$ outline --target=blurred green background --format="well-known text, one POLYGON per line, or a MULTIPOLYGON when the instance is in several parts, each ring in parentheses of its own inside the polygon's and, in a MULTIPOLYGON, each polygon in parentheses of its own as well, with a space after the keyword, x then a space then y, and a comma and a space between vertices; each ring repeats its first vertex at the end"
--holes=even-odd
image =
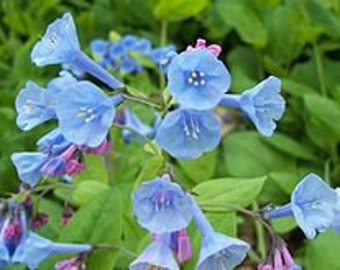
MULTIPOLYGON (((194 44, 197 37, 204 37, 210 42, 223 45, 223 52, 220 57, 231 71, 232 81, 231 92, 240 92, 251 87, 270 74, 278 76, 283 81, 283 94, 287 101, 287 109, 275 135, 268 139, 261 137, 252 126, 241 119, 226 127, 228 131, 221 146, 216 150, 195 161, 176 161, 175 171, 186 185, 190 188, 204 180, 221 177, 254 177, 268 175, 268 179, 259 198, 259 202, 283 203, 288 201, 290 192, 303 175, 309 172, 316 172, 326 179, 333 187, 340 185, 339 143, 340 139, 340 0, 163 0, 98 0, 94 1, 76 0, 0 0, 0 192, 4 194, 15 190, 19 184, 9 157, 13 151, 33 150, 36 139, 50 128, 46 125, 25 133, 20 132, 15 123, 16 114, 14 107, 15 96, 29 78, 42 86, 58 74, 59 67, 36 68, 29 60, 30 50, 49 23, 67 11, 71 12, 75 19, 83 49, 88 53, 90 41, 95 38, 106 38, 112 29, 122 35, 130 33, 150 39, 155 46, 160 45, 161 25, 167 24, 167 41, 182 50, 189 44, 194 44)), ((313 242, 301 243, 301 236, 288 221, 277 224, 277 230, 286 233, 293 250, 306 269, 340 269, 340 262, 337 254, 340 249, 340 237, 331 232, 323 235, 313 242)), ((120 178, 136 177, 144 159, 144 154, 140 152, 138 156, 130 159, 120 170, 134 166, 134 170, 120 178)), ((137 77, 155 85, 146 73, 137 77)), ((122 156, 130 151, 121 150, 122 156)))

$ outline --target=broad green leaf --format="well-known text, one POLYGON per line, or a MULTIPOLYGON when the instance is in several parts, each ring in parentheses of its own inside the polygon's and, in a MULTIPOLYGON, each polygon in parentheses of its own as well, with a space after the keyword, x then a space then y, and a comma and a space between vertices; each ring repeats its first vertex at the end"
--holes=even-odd
POLYGON ((230 175, 238 177, 247 177, 262 176, 274 171, 286 171, 294 168, 294 160, 290 157, 281 153, 264 142, 263 141, 261 136, 255 132, 234 132, 230 135, 225 137, 223 144, 224 148, 226 169, 230 175))
POLYGON ((307 94, 314 94, 318 91, 308 86, 297 81, 292 80, 288 79, 282 79, 282 86, 285 92, 287 92, 297 97, 302 97, 307 94))
POLYGON ((216 2, 216 8, 218 11, 225 24, 232 27, 236 30, 240 37, 243 41, 251 44, 257 47, 264 47, 267 42, 267 32, 262 22, 254 10, 251 9, 248 4, 242 1, 238 0, 234 1, 230 0, 228 1, 220 0, 216 2))
MULTIPOLYGON (((99 194, 87 205, 81 208, 70 221, 66 226, 62 232, 59 239, 60 242, 66 242, 97 243, 118 244, 121 242, 122 224, 122 211, 123 211, 120 193, 117 189, 110 189, 99 194)), ((100 251, 96 251, 88 260, 88 267, 95 270, 108 269, 113 269, 115 261, 119 252, 114 250, 104 250, 100 251)))
POLYGON ((247 206, 253 202, 257 197, 260 193, 262 189, 266 179, 266 177, 259 177, 257 178, 248 179, 234 178, 225 178, 212 180, 204 182, 194 187, 192 191, 197 194, 196 198, 199 204, 203 206, 204 209, 212 211, 225 210, 229 209, 221 206, 221 205, 226 204, 232 204, 240 206, 247 206))
POLYGON ((193 2, 190 0, 160 0, 157 4, 154 9, 154 14, 157 19, 163 21, 172 21, 181 20, 195 15, 201 12, 205 8, 207 7, 210 1, 208 0, 196 0, 193 2))
POLYGON ((340 138, 340 105, 328 98, 318 95, 306 95, 304 98, 305 105, 307 110, 310 115, 318 120, 329 130, 337 137, 335 137, 339 142, 340 138))
POLYGON ((110 189, 108 185, 100 182, 94 181, 83 181, 78 184, 72 194, 72 197, 71 202, 79 206, 81 206, 85 205, 89 202, 97 195, 102 192, 107 190, 110 189))
POLYGON ((105 161, 103 156, 99 155, 85 155, 85 162, 86 168, 79 174, 74 177, 74 182, 79 183, 83 181, 95 181, 103 183, 108 183, 109 179, 107 169, 105 165, 105 161))
POLYGON ((282 152, 297 158, 314 161, 318 160, 317 159, 316 155, 310 150, 310 148, 303 144, 297 141, 292 138, 285 135, 283 134, 277 133, 271 137, 263 140, 278 150, 282 152))
POLYGON ((231 237, 237 237, 237 216, 235 212, 227 212, 229 213, 221 212, 217 212, 215 213, 207 213, 206 215, 211 224, 216 231, 227 235, 231 237))
POLYGON ((205 180, 210 179, 212 178, 215 171, 217 159, 217 151, 212 151, 210 152, 205 154, 200 157, 201 158, 188 160, 189 159, 179 159, 178 162, 180 166, 187 176, 191 179, 196 183, 199 183, 205 180))
POLYGON ((308 241, 306 249, 304 263, 305 261, 305 269, 311 270, 330 269, 340 269, 339 251, 340 249, 340 235, 331 230, 327 231, 327 232, 320 234, 317 238, 312 241, 308 241))

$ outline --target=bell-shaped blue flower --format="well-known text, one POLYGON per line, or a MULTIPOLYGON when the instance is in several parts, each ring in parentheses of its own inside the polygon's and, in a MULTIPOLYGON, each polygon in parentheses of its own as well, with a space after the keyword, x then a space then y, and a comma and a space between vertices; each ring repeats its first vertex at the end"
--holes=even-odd
POLYGON ((133 202, 134 212, 140 225, 145 228, 154 233, 162 233, 178 231, 186 227, 189 223, 192 217, 192 206, 190 198, 187 193, 177 184, 170 181, 168 175, 165 175, 161 178, 156 178, 152 181, 143 183, 139 189, 134 192, 133 197, 133 202))
POLYGON ((29 130, 48 120, 55 118, 55 114, 54 110, 49 101, 47 94, 48 91, 40 87, 33 82, 29 80, 26 84, 25 88, 21 89, 16 99, 15 104, 16 110, 18 114, 17 119, 17 124, 19 128, 25 131, 29 130))
POLYGON ((62 134, 59 128, 56 128, 39 139, 36 143, 40 151, 49 156, 55 156, 60 154, 69 147, 71 143, 65 139, 65 138, 62 134))
POLYGON ((340 188, 336 188, 335 191, 337 195, 337 197, 336 210, 334 219, 332 223, 332 228, 338 233, 340 233, 340 188))
POLYGON ((68 91, 64 91, 59 95, 59 99, 56 106, 56 112, 61 132, 67 140, 75 144, 88 146, 91 147, 96 147, 104 141, 113 122, 116 110, 115 111, 115 106, 122 101, 122 97, 118 95, 111 97, 106 96, 97 86, 87 81, 82 81, 72 85, 72 89, 68 91))
POLYGON ((16 153, 12 154, 11 159, 16 168, 19 177, 22 182, 27 184, 32 187, 36 186, 38 182, 42 177, 41 169, 48 159, 48 156, 42 153, 38 152, 22 152, 20 153, 16 153))
POLYGON ((24 244, 19 251, 18 249, 13 257, 13 262, 26 264, 30 269, 37 269, 38 265, 49 256, 55 254, 81 253, 91 250, 91 245, 85 244, 65 244, 55 243, 45 238, 44 238, 33 232, 30 232, 24 244))
MULTIPOLYGON (((157 128, 160 122, 160 116, 159 114, 155 114, 155 118, 153 126, 144 124, 138 117, 137 115, 133 113, 130 109, 126 108, 124 108, 124 126, 125 126, 132 129, 136 131, 140 134, 147 137, 147 138, 152 139, 154 138, 157 128)), ((123 138, 125 142, 130 142, 132 138, 138 137, 138 134, 128 129, 124 129, 122 133, 123 133, 123 138)))
POLYGON ((163 241, 164 236, 161 236, 161 238, 151 243, 141 255, 134 261, 130 264, 129 269, 132 270, 152 269, 169 270, 179 270, 178 264, 174 258, 173 253, 171 249, 167 243, 168 241, 163 241))
POLYGON ((203 111, 188 109, 183 109, 179 108, 167 114, 161 123, 156 134, 156 141, 162 148, 175 158, 198 158, 205 152, 213 150, 218 144, 221 138, 221 125, 219 120, 213 111, 203 111))
POLYGON ((335 215, 337 200, 337 193, 323 181, 320 177, 315 174, 309 174, 297 185, 291 195, 291 201, 290 203, 280 207, 268 210, 265 213, 265 217, 269 219, 293 216, 295 219, 298 225, 303 231, 307 238, 311 239, 315 238, 317 234, 325 231, 332 225, 335 215))
POLYGON ((192 50, 183 52, 175 56, 168 67, 167 77, 168 79, 168 84, 167 86, 170 92, 176 100, 183 107, 194 109, 203 110, 211 109, 219 103, 223 97, 224 93, 228 91, 230 84, 230 76, 228 71, 222 62, 216 58, 213 54, 206 49, 194 49, 192 50))
POLYGON ((76 66, 80 69, 89 73, 105 83, 113 89, 125 86, 98 64, 96 63, 81 51, 76 29, 73 19, 70 13, 65 13, 62 18, 57 19, 49 25, 45 33, 39 42, 36 43, 31 53, 31 60, 38 66, 43 66, 53 64, 67 64, 76 66))
POLYGON ((204 270, 208 269, 213 270, 218 270, 223 269, 227 270, 232 269, 239 264, 244 260, 250 248, 249 244, 241 240, 230 237, 227 236, 214 231, 213 227, 212 227, 200 208, 192 197, 193 209, 195 221, 202 235, 202 244, 201 248, 198 262, 196 266, 196 270, 204 270))
POLYGON ((271 136, 276 128, 276 121, 280 120, 285 110, 285 99, 280 95, 281 85, 281 81, 277 77, 271 76, 258 84, 253 88, 244 92, 240 95, 225 95, 225 96, 220 103, 220 105, 236 107, 242 109, 248 116, 262 135, 267 136, 271 136))
POLYGON ((37 42, 32 51, 31 56, 32 61, 38 66, 43 66, 51 64, 58 64, 63 63, 72 62, 75 54, 80 50, 80 46, 74 21, 70 13, 65 13, 62 18, 59 18, 49 25, 45 33, 39 42, 37 42))

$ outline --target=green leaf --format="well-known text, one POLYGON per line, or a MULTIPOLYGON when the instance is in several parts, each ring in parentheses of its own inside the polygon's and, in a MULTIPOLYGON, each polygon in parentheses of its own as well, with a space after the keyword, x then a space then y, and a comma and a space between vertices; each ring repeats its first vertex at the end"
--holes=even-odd
POLYGON ((324 125, 328 130, 332 132, 338 141, 340 140, 340 108, 339 104, 328 98, 318 95, 306 95, 304 98, 305 105, 307 110, 312 117, 314 117, 324 125))
POLYGON ((317 159, 317 158, 310 149, 306 146, 295 140, 294 139, 282 134, 278 133, 277 133, 272 136, 272 137, 264 139, 263 138, 264 141, 278 150, 289 155, 302 159, 314 161, 318 160, 317 159))
POLYGON ((164 164, 164 158, 161 156, 155 156, 150 159, 147 162, 138 176, 135 182, 134 187, 134 188, 138 188, 141 182, 148 180, 150 180, 156 177, 161 169, 163 168, 164 164))
POLYGON ((267 42, 267 32, 262 22, 255 12, 255 11, 250 8, 248 4, 239 0, 230 1, 220 0, 216 2, 216 8, 218 11, 225 24, 232 27, 236 30, 240 37, 244 42, 249 43, 257 47, 264 47, 267 42))
POLYGON ((305 269, 311 270, 330 269, 340 269, 339 251, 340 249, 340 235, 331 230, 327 231, 327 232, 320 234, 317 238, 312 241, 309 241, 307 244, 304 262, 305 262, 305 269))
POLYGON ((235 212, 227 212, 229 213, 221 212, 217 212, 215 213, 207 213, 206 215, 211 224, 216 231, 227 235, 231 237, 237 237, 237 216, 235 212))
POLYGON ((212 151, 210 152, 205 154, 200 157, 201 158, 188 160, 189 159, 179 159, 178 162, 180 166, 185 173, 189 178, 193 180, 194 183, 199 183, 212 177, 215 171, 216 164, 217 160, 217 151, 212 151))
POLYGON ((290 157, 286 156, 264 142, 259 134, 255 132, 234 132, 230 135, 225 137, 223 142, 225 157, 225 162, 226 168, 230 175, 238 177, 247 177, 262 176, 274 171, 286 171, 295 167, 294 160, 290 157))
POLYGON ((304 84, 293 80, 287 79, 282 79, 282 86, 285 92, 287 92, 297 97, 302 97, 307 94, 314 94, 318 91, 304 84))
POLYGON ((157 4, 154 9, 154 15, 158 20, 173 21, 181 20, 195 15, 201 12, 205 8, 207 7, 210 1, 208 0, 195 0, 194 4, 191 0, 160 0, 157 4))
POLYGON ((272 219, 272 225, 274 229, 277 233, 284 234, 289 232, 296 228, 297 226, 295 219, 291 217, 287 218, 272 219))
POLYGON ((107 183, 109 182, 109 178, 106 166, 105 165, 104 157, 100 155, 85 155, 85 160, 86 168, 79 174, 74 177, 74 182, 79 183, 83 181, 95 181, 103 183, 107 183))
POLYGON ((76 188, 72 194, 72 200, 71 198, 72 203, 81 206, 85 205, 89 202, 97 195, 100 193, 109 189, 109 186, 100 182, 92 181, 83 181, 78 184, 76 188))
POLYGON ((198 203, 204 207, 204 209, 212 211, 224 210, 228 210, 228 208, 222 207, 217 205, 226 204, 234 204, 240 206, 247 206, 253 202, 257 197, 260 193, 267 177, 259 177, 257 178, 244 179, 238 178, 224 178, 207 181, 196 186, 193 190, 194 193, 197 194, 197 198, 198 203))
MULTIPOLYGON (((82 243, 96 243, 119 244, 121 240, 122 226, 122 205, 120 193, 117 189, 109 189, 111 190, 102 192, 92 199, 89 204, 81 208, 70 221, 63 230, 59 239, 60 242, 73 243, 81 242, 82 243)), ((96 270, 107 269, 113 269, 117 257, 119 252, 114 250, 103 250, 94 252, 88 260, 88 268, 96 270)), ((44 268, 48 270, 52 268, 44 268)))

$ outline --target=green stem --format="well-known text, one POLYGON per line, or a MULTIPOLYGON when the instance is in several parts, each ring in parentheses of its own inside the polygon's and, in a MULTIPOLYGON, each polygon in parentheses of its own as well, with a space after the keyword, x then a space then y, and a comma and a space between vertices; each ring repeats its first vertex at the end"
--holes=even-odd
POLYGON ((160 110, 160 106, 159 105, 148 100, 140 97, 132 96, 125 94, 121 94, 124 98, 125 99, 131 101, 136 102, 147 105, 154 108, 158 110, 159 108, 160 110))
POLYGON ((137 257, 137 254, 125 247, 117 244, 109 244, 103 243, 105 244, 92 244, 93 249, 112 249, 121 251, 128 255, 132 257, 137 257))
MULTIPOLYGON (((260 255, 263 260, 266 258, 267 253, 265 239, 265 235, 264 231, 263 224, 257 220, 255 220, 255 228, 257 239, 257 243, 258 251, 260 255)), ((252 208, 254 212, 258 211, 259 209, 257 202, 256 201, 252 203, 252 208)))
POLYGON ((159 151, 154 145, 151 140, 137 130, 135 129, 124 125, 114 124, 113 126, 123 130, 128 130, 136 134, 142 138, 152 149, 155 153, 159 153, 159 151))
POLYGON ((322 61, 322 56, 320 52, 320 50, 316 42, 314 42, 313 45, 314 54, 316 58, 316 65, 318 78, 320 86, 321 93, 323 96, 327 96, 326 83, 325 85, 324 75, 324 71, 322 61))
MULTIPOLYGON (((161 24, 160 41, 160 46, 162 47, 166 45, 167 41, 168 24, 167 21, 162 21, 161 24)), ((159 81, 160 89, 164 90, 163 89, 165 88, 165 78, 162 72, 162 69, 159 69, 159 81)))

